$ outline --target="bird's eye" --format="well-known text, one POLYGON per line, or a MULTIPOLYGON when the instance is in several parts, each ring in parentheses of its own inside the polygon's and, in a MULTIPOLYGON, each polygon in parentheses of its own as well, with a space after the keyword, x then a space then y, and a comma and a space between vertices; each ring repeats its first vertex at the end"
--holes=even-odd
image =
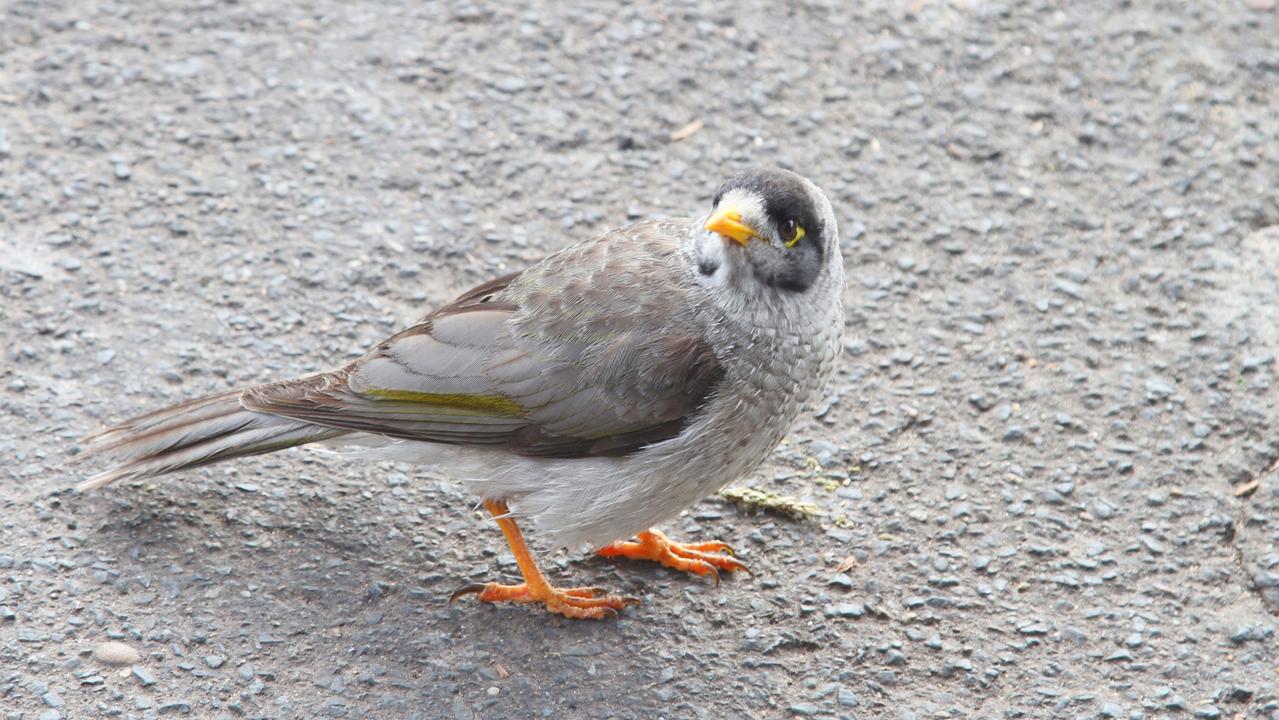
POLYGON ((793 219, 788 219, 780 227, 781 237, 786 248, 793 248, 805 235, 805 230, 793 219))

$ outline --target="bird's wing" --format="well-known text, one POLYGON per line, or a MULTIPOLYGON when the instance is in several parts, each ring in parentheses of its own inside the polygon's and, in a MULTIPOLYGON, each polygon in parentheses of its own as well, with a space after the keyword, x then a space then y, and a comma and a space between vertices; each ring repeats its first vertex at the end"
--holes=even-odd
POLYGON ((475 288, 375 347, 363 358, 333 373, 259 387, 247 392, 241 402, 250 409, 340 429, 369 432, 397 438, 500 448, 525 455, 555 457, 628 454, 643 446, 675 436, 710 395, 723 373, 718 359, 686 312, 695 291, 682 281, 667 225, 639 225, 552 256, 523 274, 507 276, 475 288))

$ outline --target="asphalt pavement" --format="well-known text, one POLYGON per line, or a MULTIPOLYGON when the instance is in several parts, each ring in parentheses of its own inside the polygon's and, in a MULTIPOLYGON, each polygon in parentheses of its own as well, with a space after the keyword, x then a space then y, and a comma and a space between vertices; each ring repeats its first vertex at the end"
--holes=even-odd
POLYGON ((978 2, 639 3, 612 9, 585 2, 158 2, 10 1, 0 5, 0 696, 0 719, 79 718, 1279 718, 1279 366, 1279 13, 1272 0, 1206 3, 978 2), (500 534, 465 491, 437 471, 298 449, 79 495, 68 488, 81 476, 59 464, 105 424, 182 399, 336 366, 472 284, 531 264, 551 250, 636 219, 703 213, 724 176, 750 163, 789 166, 822 184, 838 208, 848 282, 846 348, 826 397, 802 417, 783 446, 741 485, 815 511, 805 518, 708 497, 665 529, 676 538, 729 540, 756 572, 714 585, 650 565, 542 551, 552 577, 643 598, 614 622, 574 622, 524 607, 445 602, 459 585, 517 575, 500 534))

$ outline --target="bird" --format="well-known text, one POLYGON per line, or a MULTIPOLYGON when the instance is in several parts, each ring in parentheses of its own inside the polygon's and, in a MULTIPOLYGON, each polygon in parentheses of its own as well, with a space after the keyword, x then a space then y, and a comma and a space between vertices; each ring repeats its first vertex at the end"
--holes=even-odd
POLYGON ((528 602, 569 618, 602 620, 640 601, 593 587, 555 587, 542 572, 521 531, 523 524, 556 548, 588 548, 603 556, 648 560, 718 581, 720 572, 750 570, 724 542, 677 543, 655 527, 759 466, 787 434, 801 410, 823 387, 842 347, 844 274, 836 216, 826 193, 802 175, 776 168, 749 167, 732 174, 720 186, 706 214, 690 218, 642 220, 567 246, 527 268, 480 284, 372 347, 363 357, 334 370, 197 398, 128 420, 87 440, 80 456, 112 463, 77 486, 84 491, 120 480, 136 480, 311 443, 355 446, 363 457, 438 466, 474 493, 502 531, 520 570, 522 582, 466 585, 450 601, 472 594, 481 602, 528 602))

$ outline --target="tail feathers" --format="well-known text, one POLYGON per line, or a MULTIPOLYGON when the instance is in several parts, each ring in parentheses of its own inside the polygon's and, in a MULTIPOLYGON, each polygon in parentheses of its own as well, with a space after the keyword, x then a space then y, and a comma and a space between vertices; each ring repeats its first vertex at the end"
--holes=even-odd
POLYGON ((208 435, 211 428, 206 425, 220 420, 227 421, 221 429, 225 432, 234 425, 233 417, 243 411, 239 401, 240 392, 232 392, 199 398, 171 406, 134 418, 87 439, 88 450, 74 458, 75 462, 97 456, 108 456, 118 461, 130 460, 144 453, 153 453, 182 444, 186 436, 208 435))
POLYGON ((307 443, 339 437, 347 432, 244 409, 238 391, 193 400, 135 418, 90 439, 90 447, 76 459, 104 457, 115 461, 115 467, 90 477, 76 486, 82 490, 97 488, 120 479, 141 479, 230 459, 269 452, 307 443))

